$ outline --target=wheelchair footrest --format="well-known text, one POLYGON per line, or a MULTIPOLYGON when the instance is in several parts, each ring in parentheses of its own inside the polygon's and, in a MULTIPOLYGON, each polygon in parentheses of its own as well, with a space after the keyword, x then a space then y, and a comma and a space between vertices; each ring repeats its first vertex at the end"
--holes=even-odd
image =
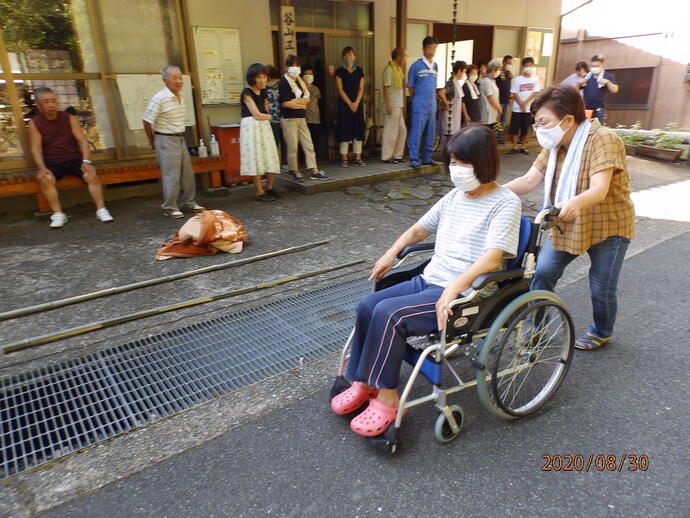
POLYGON ((348 389, 352 384, 343 376, 337 376, 334 383, 331 388, 329 396, 329 401, 339 394, 348 389))
POLYGON ((385 453, 395 453, 398 451, 401 444, 400 435, 400 429, 395 427, 395 422, 391 423, 383 434, 373 437, 368 437, 366 440, 369 445, 385 453))

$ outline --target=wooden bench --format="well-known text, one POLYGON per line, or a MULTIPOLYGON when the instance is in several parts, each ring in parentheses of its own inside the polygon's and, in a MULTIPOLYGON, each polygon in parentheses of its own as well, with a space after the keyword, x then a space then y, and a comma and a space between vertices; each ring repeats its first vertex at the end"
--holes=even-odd
MULTIPOLYGON (((109 185, 161 178, 161 172, 156 159, 138 159, 140 160, 117 161, 110 161, 94 163, 100 180, 103 185, 109 185)), ((36 176, 36 168, 28 168, 15 170, 0 171, 0 197, 4 197, 35 194, 39 212, 46 212, 50 210, 44 197, 40 190, 40 186, 36 176)), ((192 165, 194 173, 210 173, 210 187, 222 187, 221 173, 227 161, 225 155, 212 157, 202 158, 192 157, 192 165)), ((85 183, 78 177, 71 175, 67 175, 57 182, 57 190, 73 189, 85 187, 85 183)))

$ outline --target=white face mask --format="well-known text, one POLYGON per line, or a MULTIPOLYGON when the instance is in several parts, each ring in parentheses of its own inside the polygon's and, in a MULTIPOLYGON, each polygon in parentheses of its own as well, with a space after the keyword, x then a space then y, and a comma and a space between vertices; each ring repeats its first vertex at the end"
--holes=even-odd
POLYGON ((478 76, 476 74, 472 74, 470 75, 469 76, 469 80, 473 82, 476 82, 478 76))
POLYGON ((300 74, 301 72, 301 68, 299 67, 288 67, 287 71, 289 76, 293 78, 293 79, 297 78, 300 74))
POLYGON ((500 70, 497 70, 493 72, 493 77, 496 78, 500 76, 501 72, 500 70))
POLYGON ((314 76, 310 74, 307 74, 303 76, 303 78, 304 82, 308 84, 312 84, 314 80, 314 76))
POLYGON ((563 130, 560 126, 561 122, 565 119, 561 119, 557 125, 552 128, 536 128, 536 136, 539 143, 544 149, 553 149, 558 145, 569 128, 563 130))
POLYGON ((591 67, 590 72, 595 75, 599 75, 601 73, 602 69, 601 67, 591 67))
POLYGON ((470 167, 454 165, 450 165, 449 169, 451 180, 456 187, 465 192, 469 192, 478 188, 481 184, 474 174, 474 168, 470 167))
POLYGON ((530 75, 535 73, 535 68, 533 67, 526 67, 523 69, 523 73, 527 74, 531 74, 530 75))

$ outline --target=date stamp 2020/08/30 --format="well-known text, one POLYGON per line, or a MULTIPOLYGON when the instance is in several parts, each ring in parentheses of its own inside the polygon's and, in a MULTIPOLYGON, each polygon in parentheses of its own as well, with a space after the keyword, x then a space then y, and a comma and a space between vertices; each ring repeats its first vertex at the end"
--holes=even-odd
POLYGON ((541 471, 594 471, 598 472, 647 471, 650 466, 650 461, 648 455, 618 454, 545 454, 540 457, 545 461, 541 467, 541 471))

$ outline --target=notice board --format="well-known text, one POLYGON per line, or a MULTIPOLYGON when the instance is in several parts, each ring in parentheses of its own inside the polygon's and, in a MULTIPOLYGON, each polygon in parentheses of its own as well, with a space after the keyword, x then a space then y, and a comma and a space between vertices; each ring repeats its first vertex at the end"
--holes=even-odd
POLYGON ((201 27, 195 26, 193 30, 194 42, 200 86, 202 104, 239 104, 244 84, 244 72, 241 57, 240 34, 239 29, 201 27))
MULTIPOLYGON (((144 129, 142 119, 151 98, 159 91, 165 87, 160 74, 117 74, 116 81, 129 129, 134 130, 144 129)), ((195 126, 195 121, 194 103, 192 95, 191 77, 183 74, 184 84, 181 92, 185 108, 185 126, 195 126)))

